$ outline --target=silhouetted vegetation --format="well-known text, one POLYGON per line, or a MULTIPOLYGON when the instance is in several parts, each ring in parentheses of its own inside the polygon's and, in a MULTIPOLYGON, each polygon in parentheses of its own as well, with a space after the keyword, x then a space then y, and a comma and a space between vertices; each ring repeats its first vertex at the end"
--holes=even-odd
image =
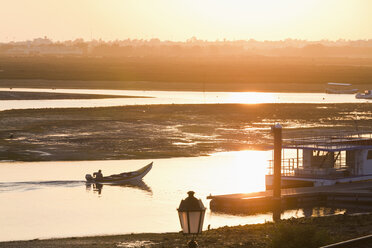
POLYGON ((316 248, 326 244, 331 240, 329 235, 326 231, 319 229, 315 226, 305 225, 301 225, 289 223, 284 223, 276 225, 276 226, 272 235, 272 248, 316 248))
POLYGON ((311 91, 324 92, 326 82, 352 83, 362 89, 370 89, 372 74, 372 59, 324 58, 312 59, 308 58, 242 57, 203 57, 199 58, 159 57, 113 58, 98 57, 0 57, 0 79, 26 79, 29 81, 15 82, 4 80, 0 81, 0 87, 33 87, 80 88, 141 89, 146 87, 151 89, 182 89, 215 91, 213 90, 232 91, 311 91), (39 79, 48 80, 60 80, 46 83, 39 79), (151 85, 146 85, 141 82, 155 82, 151 85), (82 80, 87 82, 76 82, 76 80, 82 80))
POLYGON ((38 80, 37 82, 1 82, 0 86, 17 87, 99 88, 122 89, 151 89, 233 91, 324 91, 324 84, 328 82, 351 83, 360 86, 361 90, 370 88, 372 73, 372 40, 362 40, 312 41, 288 39, 279 41, 265 41, 247 40, 229 41, 225 40, 212 42, 199 40, 194 37, 185 42, 161 41, 157 39, 145 40, 123 40, 109 41, 95 40, 87 42, 82 39, 72 41, 54 42, 45 37, 30 41, 14 42, 0 44, 0 79, 17 79, 38 80), (72 80, 94 81, 96 82, 67 82, 72 80), (64 80, 45 83, 40 80, 64 80), (142 82, 154 82, 146 85, 142 82))

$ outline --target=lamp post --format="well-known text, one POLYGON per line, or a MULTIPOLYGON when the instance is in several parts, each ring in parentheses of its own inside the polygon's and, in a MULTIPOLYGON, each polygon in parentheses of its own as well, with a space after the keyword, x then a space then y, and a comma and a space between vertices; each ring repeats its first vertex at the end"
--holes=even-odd
POLYGON ((198 246, 197 242, 194 239, 194 237, 202 232, 204 217, 206 209, 203 204, 201 200, 194 197, 194 192, 189 190, 187 199, 182 200, 178 209, 177 209, 179 216, 181 227, 184 234, 189 234, 193 235, 192 240, 188 242, 188 248, 194 248, 198 246))

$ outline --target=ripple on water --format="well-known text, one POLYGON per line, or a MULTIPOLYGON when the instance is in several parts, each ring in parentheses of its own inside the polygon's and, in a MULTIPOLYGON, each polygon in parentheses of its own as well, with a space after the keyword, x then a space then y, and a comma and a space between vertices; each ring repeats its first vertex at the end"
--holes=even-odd
POLYGON ((116 245, 116 247, 135 248, 145 248, 150 247, 156 244, 156 243, 149 241, 135 241, 133 242, 121 242, 116 245))

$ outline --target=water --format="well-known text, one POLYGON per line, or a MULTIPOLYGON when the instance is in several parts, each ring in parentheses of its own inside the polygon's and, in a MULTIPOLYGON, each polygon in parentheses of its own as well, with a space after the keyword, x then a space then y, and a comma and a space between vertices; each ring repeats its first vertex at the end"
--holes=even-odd
MULTIPOLYGON (((41 238, 60 237, 147 232, 175 232, 180 230, 178 215, 176 210, 181 200, 187 197, 187 191, 192 190, 196 192, 196 197, 200 198, 209 209, 209 201, 205 198, 210 194, 244 193, 264 190, 264 175, 266 174, 267 160, 271 158, 271 151, 243 151, 236 152, 219 153, 204 157, 143 160, 74 161, 70 162, 2 162, 0 168, 0 196, 1 200, 0 231, 0 241, 41 238), (154 160, 153 168, 141 184, 133 185, 115 186, 105 185, 98 189, 93 185, 87 185, 83 181, 85 174, 101 169, 105 175, 138 169, 154 160)), ((209 225, 213 228, 228 225, 233 225, 259 223, 272 220, 272 213, 244 216, 214 213, 208 209, 205 220, 204 229, 209 225)), ((285 211, 281 218, 298 217, 304 216, 303 210, 285 211)))
MULTIPOLYGON (((187 196, 187 191, 192 190, 196 192, 196 196, 208 207, 207 195, 256 192, 264 190, 264 175, 266 174, 267 160, 271 159, 271 151, 242 151, 240 152, 219 153, 206 157, 161 159, 149 160, 124 160, 53 162, 1 162, 0 167, 0 196, 1 200, 0 231, 0 241, 41 238, 148 232, 173 232, 181 230, 176 210, 181 200, 187 196), (154 160, 154 166, 151 172, 144 178, 144 182, 136 185, 112 186, 104 185, 101 189, 84 183, 84 175, 102 168, 105 175, 135 170, 147 164, 154 160)), ((155 98, 137 98, 77 100, 34 100, 0 101, 0 110, 13 109, 74 107, 91 107, 152 104, 241 103, 326 103, 359 102, 365 101, 355 99, 353 95, 332 95, 309 93, 248 93, 226 92, 177 92, 102 90, 86 90, 16 89, 24 91, 99 94, 146 96, 155 98)), ((273 220, 271 213, 248 216, 243 216, 215 213, 207 210, 204 227, 209 225, 213 228, 229 225, 260 223, 273 220)), ((322 215, 329 213, 326 209, 310 212, 299 209, 282 213, 282 218, 322 215)), ((331 213, 341 213, 345 210, 332 210, 331 213)))
MULTIPOLYGON (((97 90, 75 89, 37 89, 17 88, 12 91, 44 92, 63 93, 94 94, 101 94, 131 96, 143 96, 152 98, 113 98, 105 99, 47 100, 6 100, 0 101, 0 110, 17 109, 42 108, 67 108, 90 107, 102 107, 115 106, 138 105, 161 104, 220 104, 235 103, 248 104, 271 103, 352 103, 369 102, 369 100, 361 99, 355 99, 354 94, 336 94, 314 93, 274 93, 252 92, 199 92, 177 91, 147 91, 125 90, 97 90)), ((10 91, 10 88, 0 88, 0 91, 10 91)))

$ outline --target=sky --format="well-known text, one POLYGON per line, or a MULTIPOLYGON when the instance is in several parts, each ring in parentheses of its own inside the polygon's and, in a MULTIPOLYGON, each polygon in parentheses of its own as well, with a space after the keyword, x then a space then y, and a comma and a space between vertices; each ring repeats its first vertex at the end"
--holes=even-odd
POLYGON ((212 41, 225 39, 232 40, 250 39, 263 40, 280 40, 288 38, 297 39, 315 40, 328 39, 332 40, 343 39, 372 39, 372 0, 0 0, 0 42, 29 40, 34 38, 46 36, 56 41, 72 40, 77 38, 110 40, 121 39, 145 39, 158 38, 162 40, 184 41, 194 36, 199 39, 212 41))

